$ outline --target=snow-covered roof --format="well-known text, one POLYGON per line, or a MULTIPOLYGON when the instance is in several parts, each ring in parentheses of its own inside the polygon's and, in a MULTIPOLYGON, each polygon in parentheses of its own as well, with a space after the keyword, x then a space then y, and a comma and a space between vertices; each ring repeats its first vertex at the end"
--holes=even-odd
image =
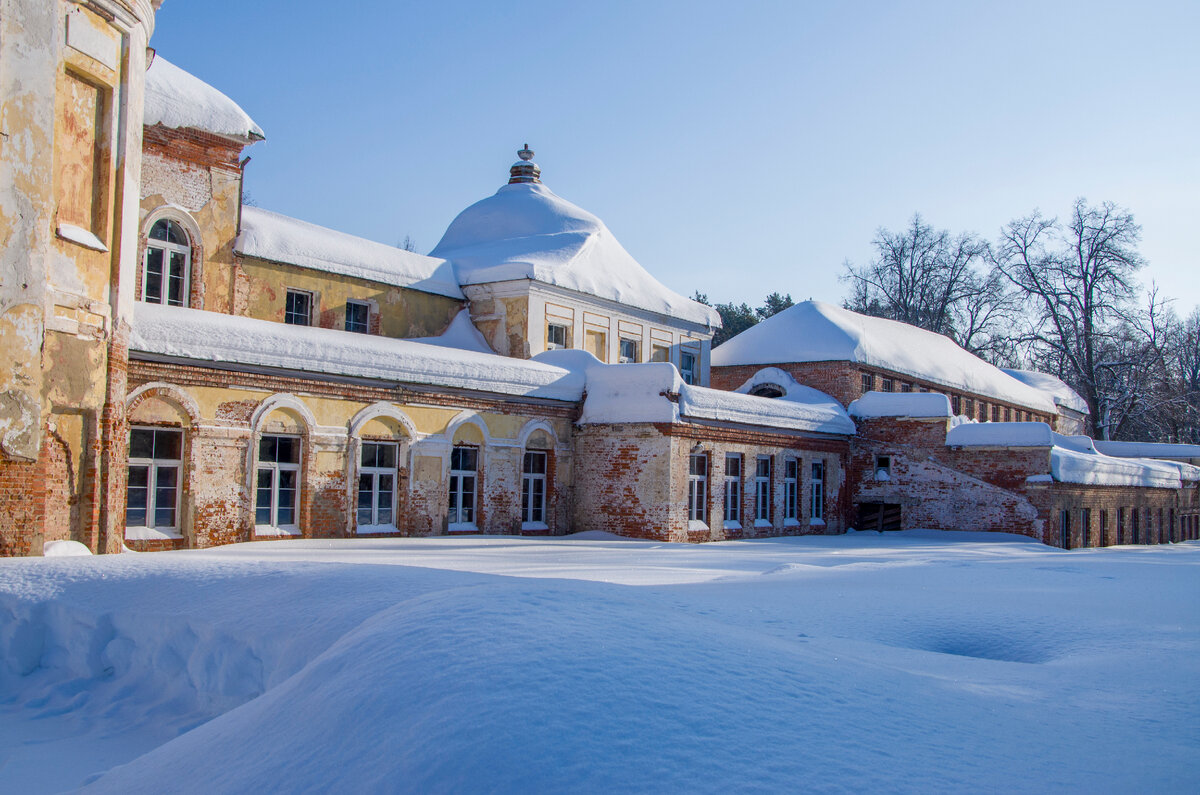
POLYGON ((948 396, 938 393, 889 393, 872 391, 851 402, 847 410, 852 417, 867 418, 896 417, 921 418, 950 418, 953 414, 948 396))
POLYGON ((869 365, 902 373, 947 387, 1047 412, 1056 412, 1053 401, 1043 392, 1017 380, 960 347, 947 337, 900 322, 863 315, 824 302, 806 301, 795 305, 753 326, 712 351, 711 366, 722 366, 830 361, 844 361, 869 365))
POLYGON ((958 425, 947 433, 946 445, 953 447, 1044 447, 1049 449, 1049 475, 1057 482, 1088 485, 1180 488, 1184 482, 1197 482, 1200 478, 1200 468, 1183 463, 1136 458, 1116 458, 1098 451, 1093 440, 1084 436, 1066 436, 1056 433, 1045 423, 979 423, 958 425))
POLYGON ((1095 445, 1096 449, 1104 454, 1116 457, 1157 458, 1166 459, 1200 459, 1200 445, 1188 444, 1133 442, 1107 441, 1096 440, 1095 445))
POLYGON ((156 54, 146 74, 143 123, 148 126, 160 124, 170 128, 193 128, 245 142, 264 139, 264 132, 237 103, 213 87, 156 54))
POLYGON ((539 183, 505 184, 494 195, 473 204, 456 217, 430 255, 453 261, 460 285, 478 284, 527 279, 587 294, 677 319, 715 328, 722 324, 716 310, 673 292, 650 275, 622 246, 599 218, 554 194, 548 187, 539 183))
POLYGON ((471 320, 469 310, 461 309, 442 334, 428 337, 408 338, 409 341, 430 345, 453 348, 487 354, 495 353, 471 320))
POLYGON ((418 254, 330 229, 256 207, 242 206, 242 228, 233 248, 239 254, 266 260, 393 285, 454 298, 462 298, 452 267, 446 260, 418 254))
POLYGON ((1074 390, 1062 380, 1050 374, 1038 371, 1015 369, 1001 368, 1004 373, 1032 387, 1048 394, 1057 406, 1061 406, 1086 415, 1089 411, 1086 401, 1074 390))
POLYGON ((790 399, 774 399, 690 385, 683 382, 677 369, 671 363, 603 364, 589 353, 578 351, 552 351, 537 355, 536 361, 552 363, 586 373, 587 391, 580 420, 580 424, 666 422, 706 420, 771 428, 848 435, 856 433, 855 426, 839 403, 829 395, 811 389, 807 401, 796 395, 790 399))
POLYGON ((584 389, 584 374, 542 363, 424 343, 329 329, 306 327, 197 310, 162 306, 140 302, 135 305, 130 351, 200 361, 275 368, 314 373, 367 378, 393 382, 422 384, 565 401, 579 401, 584 389))

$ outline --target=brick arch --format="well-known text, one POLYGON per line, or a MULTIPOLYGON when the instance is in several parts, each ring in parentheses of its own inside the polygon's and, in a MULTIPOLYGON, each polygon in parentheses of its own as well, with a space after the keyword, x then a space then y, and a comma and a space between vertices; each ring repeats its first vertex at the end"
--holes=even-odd
POLYGON ((311 485, 315 465, 314 432, 318 425, 314 414, 296 395, 289 393, 277 393, 261 401, 249 418, 250 436, 245 458, 245 471, 244 486, 248 497, 245 508, 245 520, 250 532, 250 538, 254 539, 256 480, 259 446, 265 421, 276 409, 293 413, 300 420, 301 460, 299 475, 300 498, 298 523, 303 538, 311 535, 312 491, 311 485), (304 528, 310 528, 307 536, 304 528))
POLYGON ((172 404, 182 412, 187 418, 187 427, 192 427, 200 422, 201 416, 198 403, 191 396, 178 386, 164 382, 149 382, 138 387, 128 394, 126 401, 126 417, 130 416, 135 409, 148 399, 155 398, 164 400, 172 404))
POLYGON ((412 461, 407 459, 412 455, 413 444, 419 436, 414 423, 408 415, 393 404, 386 401, 378 401, 358 411, 348 424, 348 439, 346 461, 346 497, 348 509, 345 514, 345 536, 352 537, 357 534, 356 501, 362 428, 373 419, 386 418, 396 421, 401 427, 406 438, 399 439, 395 493, 395 524, 398 530, 405 532, 401 527, 402 521, 410 519, 411 507, 408 492, 411 488, 412 461))

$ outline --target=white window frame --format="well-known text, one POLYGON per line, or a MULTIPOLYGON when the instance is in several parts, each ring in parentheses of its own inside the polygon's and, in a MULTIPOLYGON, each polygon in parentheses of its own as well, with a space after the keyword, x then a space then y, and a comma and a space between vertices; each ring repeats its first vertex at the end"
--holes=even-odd
MULTIPOLYGON (((131 426, 130 431, 130 450, 132 450, 132 435, 134 431, 150 431, 156 433, 174 433, 179 435, 180 459, 171 459, 154 457, 153 444, 151 458, 134 457, 130 456, 127 460, 127 469, 144 466, 147 470, 146 522, 139 525, 129 525, 127 516, 125 530, 125 538, 129 540, 148 540, 148 538, 181 538, 181 510, 183 487, 183 461, 184 441, 182 429, 157 426, 131 426), (158 509, 158 485, 159 469, 175 468, 176 473, 174 503, 173 507, 175 523, 169 526, 156 524, 155 519, 158 509)), ((126 506, 128 506, 129 485, 127 481, 126 492, 126 506)))
POLYGON ((171 218, 160 218, 155 221, 147 235, 147 243, 143 258, 140 300, 147 303, 186 307, 190 306, 190 298, 192 255, 191 236, 183 225, 171 218), (160 297, 156 300, 147 296, 146 289, 148 281, 149 260, 152 249, 163 251, 163 271, 160 286, 160 297), (183 258, 182 291, 181 302, 177 304, 170 303, 169 298, 170 265, 171 253, 181 254, 183 258), (149 237, 155 226, 163 222, 168 223, 168 238, 171 225, 177 227, 188 242, 184 244, 149 237))
POLYGON ((743 468, 743 455, 735 453, 727 453, 725 457, 724 498, 724 526, 729 529, 741 529, 741 499, 742 485, 741 480, 743 468), (729 462, 732 460, 737 462, 737 473, 730 474, 729 462))
POLYGON ((618 359, 620 363, 636 363, 638 360, 638 353, 639 345, 638 341, 628 337, 618 337, 618 359))
POLYGON ((255 458, 254 500, 253 505, 256 535, 299 535, 300 497, 302 486, 301 470, 304 453, 302 437, 294 434, 261 434, 256 441, 257 447, 255 458), (295 440, 297 447, 296 462, 263 461, 261 457, 262 441, 269 438, 286 438, 295 440), (292 501, 292 511, 296 521, 284 524, 278 522, 280 476, 281 472, 295 472, 295 485, 292 501), (259 495, 261 488, 259 484, 259 475, 264 472, 271 472, 269 512, 269 523, 258 523, 259 495))
POLYGON ((679 369, 682 380, 687 384, 692 385, 696 385, 698 376, 697 370, 699 361, 699 354, 692 351, 680 350, 680 365, 679 369))
POLYGON ((755 477, 755 527, 771 527, 772 497, 771 483, 773 472, 773 461, 771 455, 758 455, 755 461, 756 466, 755 477), (763 473, 763 464, 765 464, 766 474, 763 473))
POLYGON ((784 463, 784 477, 783 481, 784 493, 784 525, 799 525, 799 474, 800 460, 793 457, 786 457, 784 463))
POLYGON ((688 514, 689 526, 698 523, 707 528, 707 495, 708 473, 708 454, 704 452, 697 452, 689 454, 688 494, 688 514))
POLYGON ((548 452, 543 450, 524 450, 522 456, 521 501, 520 506, 522 523, 521 530, 544 530, 549 529, 546 519, 547 503, 548 474, 550 462, 548 452), (527 466, 530 456, 539 456, 542 461, 542 473, 534 472, 527 466), (540 519, 534 518, 536 513, 540 513, 540 519))
MULTIPOLYGON (((370 330, 371 306, 370 302, 354 299, 348 299, 346 302, 345 321, 344 326, 346 331, 354 333, 369 334, 370 330), (351 328, 350 311, 351 307, 361 308, 365 311, 365 316, 362 329, 351 328)), ((310 317, 311 315, 311 303, 310 305, 310 317)))
POLYGON ((824 485, 826 468, 824 459, 813 460, 810 468, 811 474, 810 515, 810 525, 824 525, 824 485))
POLYGON ((482 448, 471 445, 457 445, 451 449, 448 483, 448 532, 478 532, 477 520, 479 508, 479 466, 482 448), (454 469, 454 453, 461 450, 473 450, 475 455, 474 469, 454 469), (468 509, 463 507, 465 494, 472 494, 471 507, 468 509), (469 510, 469 521, 462 521, 462 515, 469 510), (469 490, 464 485, 469 478, 471 485, 469 490))
POLYGON ((568 347, 568 327, 560 323, 548 322, 546 334, 546 349, 549 350, 563 349, 568 347), (561 341, 557 341, 553 338, 556 336, 556 331, 561 332, 561 341))
POLYGON ((372 533, 395 532, 398 528, 396 517, 399 464, 399 444, 395 442, 363 440, 359 444, 358 479, 355 493, 356 499, 354 507, 357 533, 372 533), (365 466, 362 462, 368 445, 393 449, 394 466, 365 466), (388 476, 392 477, 390 508, 391 522, 379 522, 379 478, 388 476), (359 504, 363 493, 362 477, 370 477, 370 522, 363 524, 360 515, 362 509, 359 504))
POLYGON ((288 324, 302 326, 312 326, 313 320, 315 305, 315 293, 311 291, 295 288, 287 288, 285 295, 285 303, 284 322, 288 324), (307 322, 302 324, 293 322, 289 320, 289 311, 287 307, 287 299, 294 295, 303 295, 307 297, 308 301, 308 311, 307 322))

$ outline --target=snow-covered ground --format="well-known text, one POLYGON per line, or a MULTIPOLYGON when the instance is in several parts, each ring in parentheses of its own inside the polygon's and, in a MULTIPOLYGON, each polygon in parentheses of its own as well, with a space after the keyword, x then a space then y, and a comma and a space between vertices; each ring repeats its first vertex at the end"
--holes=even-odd
POLYGON ((690 546, 629 541, 588 534, 563 539, 461 538, 268 542, 189 552, 0 561, 0 792, 60 791, 84 784, 100 792, 687 790, 953 790, 1198 791, 1200 780, 1200 543, 1062 552, 1016 536, 914 532, 763 540, 690 546))

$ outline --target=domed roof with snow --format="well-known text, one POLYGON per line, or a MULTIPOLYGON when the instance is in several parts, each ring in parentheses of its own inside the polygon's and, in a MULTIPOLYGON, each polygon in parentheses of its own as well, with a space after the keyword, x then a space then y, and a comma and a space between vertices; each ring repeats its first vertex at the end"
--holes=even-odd
POLYGON ((493 195, 470 206, 456 217, 430 255, 452 260, 460 285, 478 284, 527 279, 583 293, 704 326, 720 327, 720 318, 715 310, 670 290, 648 273, 621 245, 598 217, 563 199, 537 180, 507 183, 493 195))
POLYGON ((711 366, 758 365, 828 361, 844 361, 870 365, 927 380, 936 384, 1056 414, 1055 404, 1046 393, 1016 379, 967 351, 945 336, 904 323, 860 314, 824 302, 806 301, 795 305, 761 322, 714 349, 711 356, 711 366))

